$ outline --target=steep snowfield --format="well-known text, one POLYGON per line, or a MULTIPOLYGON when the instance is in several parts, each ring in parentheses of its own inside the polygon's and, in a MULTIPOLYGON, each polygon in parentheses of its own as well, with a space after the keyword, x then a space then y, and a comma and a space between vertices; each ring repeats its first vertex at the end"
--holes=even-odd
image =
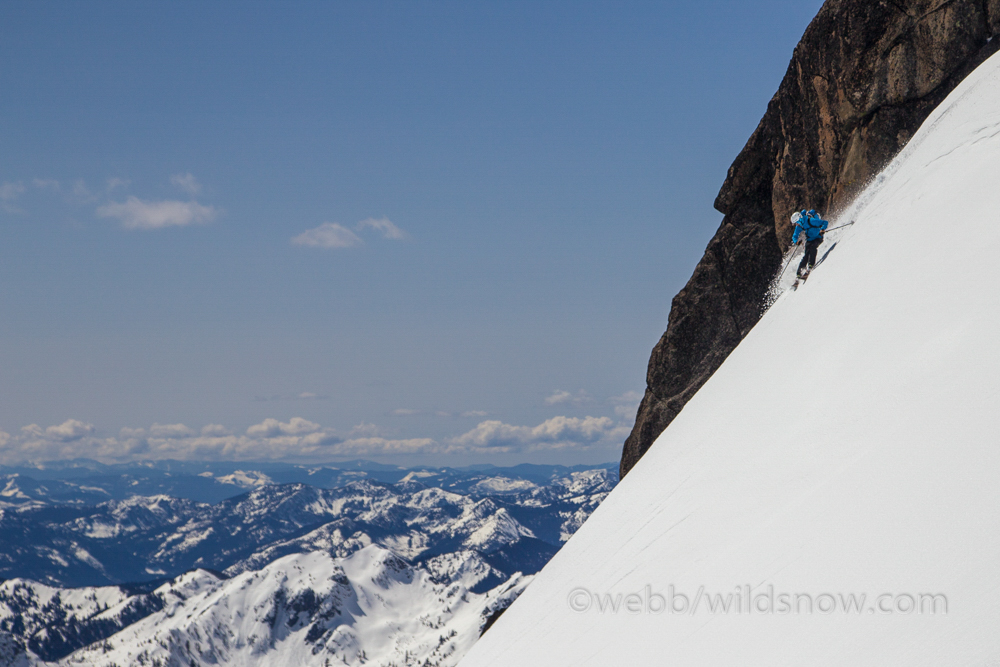
POLYGON ((291 555, 275 561, 263 569, 223 581, 204 571, 193 572, 155 591, 165 600, 164 608, 103 641, 76 652, 57 664, 108 667, 115 665, 186 665, 193 664, 275 666, 454 664, 478 638, 484 623, 495 609, 506 607, 531 579, 519 576, 481 595, 469 591, 491 571, 475 553, 451 554, 428 563, 427 568, 414 568, 379 546, 369 546, 342 560, 321 552, 291 555))
POLYGON ((784 294, 627 477, 462 662, 462 666, 601 665, 993 665, 1000 664, 1000 306, 997 289, 1000 268, 992 257, 1000 237, 997 194, 1000 177, 1000 56, 995 56, 969 77, 928 120, 907 148, 835 225, 857 219, 804 287, 784 294), (732 594, 730 613, 709 611, 705 595, 732 594), (843 609, 842 595, 867 595, 860 611, 843 609))

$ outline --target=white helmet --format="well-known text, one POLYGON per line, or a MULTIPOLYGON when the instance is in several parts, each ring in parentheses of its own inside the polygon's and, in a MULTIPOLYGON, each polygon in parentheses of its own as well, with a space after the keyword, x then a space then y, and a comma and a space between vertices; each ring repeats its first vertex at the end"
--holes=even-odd
POLYGON ((792 225, 798 225, 803 217, 803 213, 796 211, 791 217, 791 221, 792 225))

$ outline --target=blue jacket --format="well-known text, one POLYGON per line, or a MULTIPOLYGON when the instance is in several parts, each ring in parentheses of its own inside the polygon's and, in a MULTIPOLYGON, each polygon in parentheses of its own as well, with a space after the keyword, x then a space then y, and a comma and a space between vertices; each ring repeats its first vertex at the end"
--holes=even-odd
POLYGON ((804 230, 806 234, 806 238, 807 242, 814 241, 822 237, 822 232, 826 230, 829 224, 827 221, 821 219, 814 214, 810 215, 804 215, 795 227, 792 238, 792 245, 796 244, 799 238, 800 232, 804 230))

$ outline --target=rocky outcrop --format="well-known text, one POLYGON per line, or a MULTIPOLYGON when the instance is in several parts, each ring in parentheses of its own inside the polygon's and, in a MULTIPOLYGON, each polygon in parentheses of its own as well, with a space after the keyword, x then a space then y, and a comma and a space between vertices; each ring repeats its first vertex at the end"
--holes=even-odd
POLYGON ((624 476, 760 318, 769 283, 780 266, 782 251, 790 241, 790 213, 805 206, 834 215, 903 147, 930 113, 971 71, 1000 47, 1000 0, 827 0, 795 50, 787 72, 759 125, 732 166, 714 205, 725 217, 688 283, 674 298, 666 331, 652 352, 647 374, 647 388, 633 429, 624 446, 619 473, 624 476))

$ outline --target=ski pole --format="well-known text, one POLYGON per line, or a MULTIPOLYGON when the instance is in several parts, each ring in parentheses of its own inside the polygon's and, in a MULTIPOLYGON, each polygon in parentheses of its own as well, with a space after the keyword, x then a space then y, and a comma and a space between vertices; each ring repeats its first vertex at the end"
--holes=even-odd
POLYGON ((778 280, 780 280, 788 266, 790 265, 791 261, 795 254, 794 248, 799 244, 796 244, 793 248, 785 262, 781 270, 778 275, 778 280))
POLYGON ((855 224, 856 221, 851 221, 851 222, 829 229, 828 229, 823 232, 824 234, 839 229, 855 224))

